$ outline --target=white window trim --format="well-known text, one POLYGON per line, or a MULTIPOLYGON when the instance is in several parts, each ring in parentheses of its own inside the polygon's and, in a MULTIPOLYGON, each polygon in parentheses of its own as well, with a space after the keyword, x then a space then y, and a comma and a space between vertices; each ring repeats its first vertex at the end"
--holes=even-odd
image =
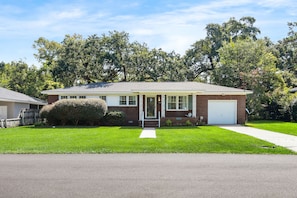
POLYGON ((60 94, 59 99, 59 100, 66 99, 70 98, 67 96, 62 95, 62 97, 60 94))
POLYGON ((134 107, 138 105, 138 102, 137 95, 122 95, 118 97, 119 101, 119 103, 118 101, 119 106, 126 107, 124 106, 130 107, 134 107), (120 104, 120 97, 121 97, 124 96, 126 97, 126 104, 120 104), (129 103, 129 97, 135 97, 135 104, 131 105, 129 103))
POLYGON ((98 96, 98 98, 103 100, 106 101, 107 101, 107 96, 105 95, 102 95, 98 96), (105 99, 104 100, 104 98, 105 98, 105 99))
POLYGON ((189 107, 188 100, 188 95, 167 95, 166 98, 166 110, 169 111, 188 111, 189 107), (175 100, 176 106, 176 108, 174 109, 169 109, 168 106, 168 101, 169 103, 168 97, 172 97, 170 96, 175 96, 176 98, 176 102, 175 100), (179 97, 186 97, 186 109, 178 109, 179 103, 179 97))

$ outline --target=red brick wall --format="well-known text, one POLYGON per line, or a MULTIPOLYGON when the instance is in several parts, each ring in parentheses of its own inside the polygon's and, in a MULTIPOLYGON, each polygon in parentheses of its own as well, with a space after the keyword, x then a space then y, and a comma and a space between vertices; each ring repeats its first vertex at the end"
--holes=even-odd
POLYGON ((165 117, 186 117, 186 113, 187 115, 189 111, 166 111, 165 114, 166 114, 165 117))
POLYGON ((48 95, 48 104, 54 103, 55 102, 59 100, 59 96, 57 95, 48 95))
POLYGON ((246 106, 246 96, 244 95, 236 96, 238 95, 234 95, 216 96, 208 96, 198 95, 197 98, 196 102, 197 108, 197 118, 200 118, 200 116, 203 116, 203 121, 207 123, 208 115, 208 100, 237 100, 237 124, 244 124, 245 122, 245 118, 246 114, 245 110, 246 106))
POLYGON ((117 106, 119 107, 108 107, 108 111, 121 111, 125 113, 126 117, 126 124, 129 125, 138 125, 138 107, 123 107, 117 106))

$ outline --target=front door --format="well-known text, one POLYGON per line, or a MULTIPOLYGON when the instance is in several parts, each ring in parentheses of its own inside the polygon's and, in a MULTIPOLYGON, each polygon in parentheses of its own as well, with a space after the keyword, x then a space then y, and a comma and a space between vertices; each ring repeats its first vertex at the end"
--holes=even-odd
POLYGON ((146 99, 146 118, 156 118, 156 96, 147 96, 146 99))

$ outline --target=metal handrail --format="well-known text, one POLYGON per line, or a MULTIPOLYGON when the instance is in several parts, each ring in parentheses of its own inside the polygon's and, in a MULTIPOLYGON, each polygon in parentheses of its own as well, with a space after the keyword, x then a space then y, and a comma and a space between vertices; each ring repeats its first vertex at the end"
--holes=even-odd
POLYGON ((158 126, 160 129, 160 122, 161 118, 160 120, 161 115, 160 117, 160 111, 158 111, 158 126))
POLYGON ((144 128, 144 111, 142 111, 141 120, 142 124, 142 128, 144 128))

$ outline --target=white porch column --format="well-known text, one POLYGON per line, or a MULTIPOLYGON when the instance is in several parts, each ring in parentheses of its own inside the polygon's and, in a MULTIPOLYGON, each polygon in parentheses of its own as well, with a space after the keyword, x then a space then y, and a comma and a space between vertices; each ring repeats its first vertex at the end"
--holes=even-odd
POLYGON ((196 118, 196 113, 197 109, 196 104, 196 96, 197 98, 196 94, 192 94, 192 117, 196 118))
POLYGON ((143 95, 141 94, 139 94, 139 100, 138 104, 139 108, 139 120, 143 119, 142 118, 143 108, 143 95))
POLYGON ((161 117, 164 118, 165 118, 165 105, 166 107, 165 100, 165 96, 163 93, 161 96, 161 117))

